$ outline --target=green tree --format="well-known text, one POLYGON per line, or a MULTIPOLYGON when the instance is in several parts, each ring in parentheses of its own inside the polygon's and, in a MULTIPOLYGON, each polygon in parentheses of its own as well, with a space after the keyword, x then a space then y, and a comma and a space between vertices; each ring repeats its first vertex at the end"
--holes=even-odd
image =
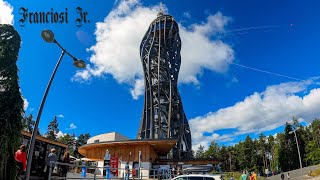
POLYGON ((77 146, 81 146, 85 144, 87 144, 88 139, 91 137, 89 133, 84 133, 86 134, 80 134, 78 137, 76 143, 77 141, 77 146))
POLYGON ((235 153, 236 167, 237 170, 242 170, 246 169, 245 155, 244 148, 244 142, 240 141, 239 143, 235 145, 235 151, 234 151, 235 153))
POLYGON ((57 141, 62 143, 68 145, 69 150, 73 145, 73 144, 75 141, 75 137, 69 134, 64 134, 66 135, 63 135, 57 139, 57 141))
POLYGON ((258 148, 259 154, 263 161, 263 170, 267 168, 268 167, 267 164, 268 163, 267 160, 267 155, 266 157, 267 151, 266 141, 266 137, 262 132, 259 136, 258 148))
POLYGON ((244 147, 243 149, 244 153, 244 157, 245 169, 247 169, 248 170, 253 168, 253 158, 252 158, 254 154, 253 153, 253 142, 250 136, 248 134, 245 140, 243 145, 244 147))
POLYGON ((13 26, 0 24, 0 128, 0 145, 1 143, 0 152, 0 179, 15 179, 17 169, 14 157, 15 152, 18 148, 20 144, 21 132, 22 128, 23 108, 23 100, 20 92, 18 73, 18 69, 16 63, 18 58, 18 54, 20 47, 21 40, 19 35, 13 26))
POLYGON ((269 135, 268 137, 268 141, 267 145, 269 150, 270 150, 271 159, 270 164, 272 170, 276 171, 278 166, 278 159, 277 150, 276 141, 274 137, 275 136, 269 135))
MULTIPOLYGON (((237 153, 236 155, 235 147, 233 146, 229 146, 227 147, 228 151, 228 155, 229 165, 228 163, 229 169, 228 169, 230 172, 236 169, 236 163, 237 165, 236 159, 237 153)), ((225 171, 227 171, 226 169, 225 171)))
POLYGON ((284 134, 281 137, 280 147, 279 152, 279 158, 280 166, 283 171, 287 171, 291 170, 296 169, 299 167, 299 160, 297 150, 297 146, 296 146, 294 134, 289 134, 289 132, 293 130, 291 125, 288 123, 286 123, 285 126, 284 134))
POLYGON ((196 152, 196 158, 204 158, 205 156, 204 146, 200 145, 199 144, 198 150, 196 152))
POLYGON ((72 135, 68 134, 64 134, 66 135, 63 135, 57 139, 57 141, 67 145, 68 147, 68 148, 70 155, 73 155, 73 147, 75 140, 76 142, 74 134, 72 135))
POLYGON ((306 155, 305 159, 313 165, 318 164, 320 163, 320 121, 319 119, 315 119, 311 124, 308 129, 310 134, 310 140, 307 144, 306 149, 306 155))
POLYGON ((208 149, 208 150, 205 151, 204 156, 206 158, 217 158, 218 156, 220 147, 219 146, 216 142, 212 141, 208 149))
POLYGON ((24 131, 31 132, 33 131, 34 123, 35 125, 35 119, 34 121, 33 116, 31 113, 29 116, 25 116, 22 121, 23 129, 24 131))
POLYGON ((227 147, 223 145, 219 150, 218 148, 218 150, 217 154, 218 152, 219 161, 221 162, 220 167, 221 165, 221 170, 224 171, 228 171, 230 168, 230 158, 229 151, 227 147))
POLYGON ((50 139, 51 140, 56 141, 57 139, 57 133, 59 132, 57 119, 56 115, 53 120, 49 123, 48 128, 48 130, 46 134, 46 138, 50 139))
POLYGON ((263 158, 264 156, 262 149, 261 151, 260 143, 259 139, 254 139, 253 142, 253 156, 252 158, 254 166, 251 170, 257 172, 263 172, 264 165, 263 161, 264 162, 263 158))

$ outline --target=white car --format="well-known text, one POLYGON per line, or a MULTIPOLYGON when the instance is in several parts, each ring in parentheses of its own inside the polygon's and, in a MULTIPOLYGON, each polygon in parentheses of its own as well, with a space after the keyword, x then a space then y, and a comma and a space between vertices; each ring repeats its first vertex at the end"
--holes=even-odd
POLYGON ((189 174, 187 175, 181 175, 174 178, 171 180, 224 180, 221 175, 207 174, 189 174))

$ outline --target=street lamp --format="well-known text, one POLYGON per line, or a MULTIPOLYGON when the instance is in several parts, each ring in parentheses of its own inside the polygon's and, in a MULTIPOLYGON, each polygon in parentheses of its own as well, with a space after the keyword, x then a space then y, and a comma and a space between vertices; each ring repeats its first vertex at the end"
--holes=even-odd
POLYGON ((69 55, 73 60, 73 65, 77 67, 78 68, 84 68, 86 67, 86 63, 82 60, 76 58, 64 49, 57 41, 54 36, 54 33, 50 30, 42 30, 41 35, 42 39, 48 43, 54 43, 58 45, 62 51, 60 56, 47 85, 46 89, 39 108, 34 127, 31 138, 31 142, 29 147, 27 163, 26 176, 26 180, 29 180, 32 160, 34 147, 37 134, 38 130, 38 126, 42 112, 46 99, 48 93, 55 75, 57 70, 64 55, 65 54, 69 55))
POLYGON ((297 130, 300 128, 296 128, 295 130, 289 132, 289 134, 290 134, 294 133, 297 146, 299 158, 301 173, 301 177, 303 180, 303 173, 302 164, 300 152, 297 138, 296 131, 297 130))

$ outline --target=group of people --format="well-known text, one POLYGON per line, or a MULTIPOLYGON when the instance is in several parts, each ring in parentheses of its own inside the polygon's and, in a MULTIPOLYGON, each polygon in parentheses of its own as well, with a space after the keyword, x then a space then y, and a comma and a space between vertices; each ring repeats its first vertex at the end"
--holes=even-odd
POLYGON ((250 172, 249 174, 244 171, 243 170, 243 174, 240 176, 240 180, 257 180, 257 174, 254 172, 250 172))
MULTIPOLYGON (((282 172, 281 175, 280 175, 282 180, 284 180, 285 176, 282 172)), ((288 171, 287 174, 287 179, 290 180, 290 175, 288 171)))
MULTIPOLYGON (((21 145, 19 149, 15 153, 15 158, 18 168, 18 176, 23 175, 25 174, 26 168, 27 156, 26 151, 27 149, 25 145, 21 145)), ((47 179, 50 171, 52 172, 54 167, 52 165, 50 170, 50 163, 52 162, 56 162, 58 161, 58 157, 56 154, 56 149, 52 148, 46 159, 45 174, 45 179, 47 179)), ((62 177, 66 177, 69 167, 68 165, 62 165, 61 168, 61 175, 62 177)), ((61 162, 64 163, 70 163, 70 158, 68 150, 65 151, 67 152, 65 152, 61 162)))
MULTIPOLYGON (((58 160, 58 158, 56 154, 56 150, 53 148, 49 154, 46 160, 46 168, 45 179, 47 179, 49 175, 50 171, 52 172, 54 167, 55 166, 51 166, 51 170, 50 168, 50 163, 53 162, 57 162, 58 160)), ((64 154, 61 162, 64 163, 69 164, 70 162, 70 157, 68 149, 67 149, 64 154)), ((69 169, 69 166, 67 165, 61 165, 61 177, 67 177, 67 173, 69 169)))
MULTIPOLYGON (((240 180, 257 180, 257 174, 254 172, 248 174, 248 173, 245 172, 247 171, 243 171, 243 173, 240 177, 240 180)), ((282 180, 286 179, 285 178, 284 172, 283 174, 282 172, 280 176, 282 180)), ((288 171, 287 176, 287 180, 290 180, 290 175, 288 171)), ((229 180, 234 180, 233 177, 229 180)))

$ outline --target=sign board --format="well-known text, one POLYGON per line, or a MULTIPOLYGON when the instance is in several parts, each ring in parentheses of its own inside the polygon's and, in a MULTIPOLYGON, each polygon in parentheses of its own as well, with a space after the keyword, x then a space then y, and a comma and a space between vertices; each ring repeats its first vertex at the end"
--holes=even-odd
POLYGON ((111 165, 118 164, 118 158, 112 157, 110 159, 110 163, 111 165))
POLYGON ((119 159, 116 157, 111 157, 110 160, 111 172, 117 176, 118 176, 118 167, 119 159))

